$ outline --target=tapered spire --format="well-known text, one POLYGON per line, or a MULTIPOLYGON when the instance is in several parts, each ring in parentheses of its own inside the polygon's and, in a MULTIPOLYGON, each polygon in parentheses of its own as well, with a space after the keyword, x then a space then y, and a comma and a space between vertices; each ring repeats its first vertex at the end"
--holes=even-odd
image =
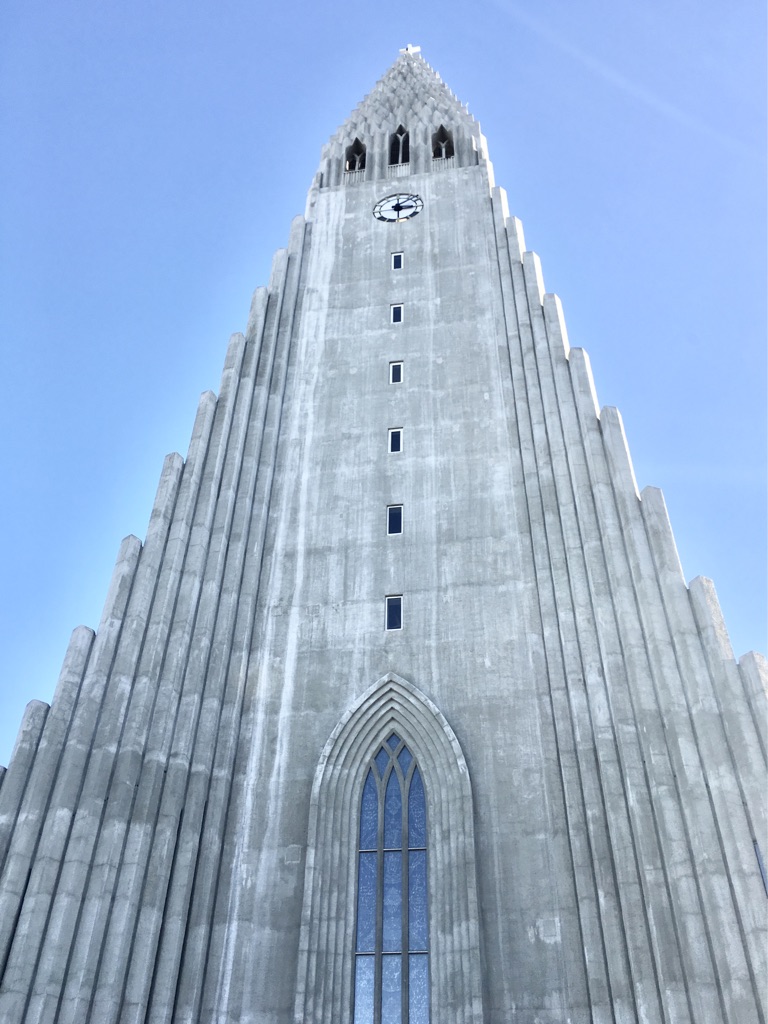
POLYGON ((451 156, 453 166, 467 166, 487 161, 486 145, 478 123, 421 55, 420 48, 409 44, 371 91, 356 107, 323 148, 317 185, 327 187, 443 169, 445 164, 432 164, 432 157, 451 156), (409 160, 401 160, 403 150, 399 148, 395 158, 392 154, 392 136, 397 133, 408 136, 409 160), (397 171, 387 170, 394 165, 399 166, 397 171))
POLYGON ((457 126, 471 126, 480 131, 468 110, 422 57, 419 48, 409 45, 369 93, 353 111, 333 137, 339 139, 374 133, 401 123, 411 128, 421 125, 432 127, 444 122, 457 126))

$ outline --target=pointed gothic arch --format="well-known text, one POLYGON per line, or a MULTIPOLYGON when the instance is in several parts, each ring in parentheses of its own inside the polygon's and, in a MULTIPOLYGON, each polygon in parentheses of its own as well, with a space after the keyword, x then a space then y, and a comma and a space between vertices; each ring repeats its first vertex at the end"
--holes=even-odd
POLYGON ((418 761, 427 801, 428 881, 431 1024, 449 1019, 457 1024, 476 1024, 483 1019, 472 799, 468 769, 457 738, 438 708, 417 687, 391 672, 367 690, 342 717, 325 746, 316 771, 311 798, 295 1008, 296 1024, 335 1024, 352 1019, 354 981, 356 892, 359 825, 363 788, 372 757, 394 731, 418 761))
POLYGON ((454 148, 453 135, 441 124, 436 132, 432 136, 432 153, 433 159, 442 159, 454 156, 454 148))
POLYGON ((409 164, 409 133, 401 123, 393 134, 390 135, 389 165, 405 164, 409 164))
POLYGON ((366 165, 366 147, 357 136, 351 145, 346 148, 344 168, 345 172, 350 172, 360 170, 364 170, 366 165))

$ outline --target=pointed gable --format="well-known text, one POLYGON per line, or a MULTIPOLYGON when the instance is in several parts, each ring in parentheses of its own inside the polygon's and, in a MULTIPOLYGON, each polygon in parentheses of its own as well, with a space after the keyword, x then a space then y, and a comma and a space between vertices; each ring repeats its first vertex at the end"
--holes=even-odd
POLYGON ((323 148, 321 165, 315 183, 320 187, 349 185, 440 170, 450 166, 468 166, 487 161, 485 143, 479 125, 431 67, 413 47, 404 51, 323 148), (354 146, 365 154, 363 166, 351 151, 354 146), (396 135, 402 136, 402 143, 398 142, 396 135))
POLYGON ((401 123, 412 130, 419 125, 435 130, 440 124, 456 127, 461 125, 476 135, 480 128, 468 111, 442 81, 440 77, 419 54, 404 52, 394 63, 333 136, 334 142, 387 130, 392 131, 401 123))

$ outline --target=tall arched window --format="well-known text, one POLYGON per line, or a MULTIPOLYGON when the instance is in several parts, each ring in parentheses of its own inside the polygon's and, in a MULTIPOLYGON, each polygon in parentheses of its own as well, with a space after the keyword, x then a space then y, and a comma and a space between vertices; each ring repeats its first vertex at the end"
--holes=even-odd
POLYGON ((389 165, 405 164, 409 163, 409 134, 403 126, 399 125, 395 133, 390 136, 390 150, 389 165))
POLYGON ((434 159, 446 158, 454 156, 454 147, 452 134, 446 130, 444 126, 440 125, 439 129, 432 135, 432 154, 434 159))
POLYGON ((370 761, 362 793, 359 830, 354 1011, 354 1024, 429 1024, 427 887, 427 831, 425 794, 419 768, 404 741, 393 731, 370 761))
POLYGON ((358 170, 364 170, 366 163, 366 146, 356 137, 353 143, 346 149, 344 170, 348 172, 358 170))
POLYGON ((302 914, 293 1020, 316 1024, 475 1024, 484 1019, 471 781, 457 736, 435 704, 410 682, 390 672, 366 690, 344 712, 320 754, 310 802, 302 914), (400 834, 398 840, 396 808, 400 804, 400 834))

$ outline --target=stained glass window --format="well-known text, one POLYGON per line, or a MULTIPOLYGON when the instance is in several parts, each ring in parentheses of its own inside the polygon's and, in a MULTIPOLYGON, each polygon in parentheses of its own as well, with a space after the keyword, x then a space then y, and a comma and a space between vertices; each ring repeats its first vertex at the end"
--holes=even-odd
POLYGON ((426 799, 417 762, 397 733, 390 734, 369 763, 362 792, 359 835, 355 969, 354 1024, 429 1024, 428 917, 426 827, 426 799))

